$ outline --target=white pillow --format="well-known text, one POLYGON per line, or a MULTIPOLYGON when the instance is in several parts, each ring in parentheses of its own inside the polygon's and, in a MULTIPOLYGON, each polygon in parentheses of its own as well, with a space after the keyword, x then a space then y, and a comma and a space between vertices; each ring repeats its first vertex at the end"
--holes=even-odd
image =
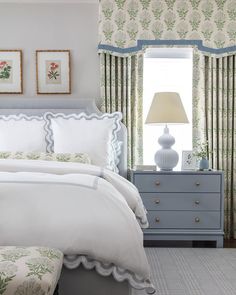
POLYGON ((46 132, 44 128, 45 122, 44 117, 34 116, 28 116, 24 114, 17 115, 11 115, 7 116, 1 115, 0 118, 0 151, 10 151, 15 152, 13 151, 30 152, 46 152, 46 139, 45 141, 46 132))
POLYGON ((56 114, 50 113, 45 113, 44 117, 46 120, 46 129, 47 133, 46 138, 48 142, 48 152, 63 153, 84 153, 88 154, 92 162, 92 164, 108 168, 114 171, 118 172, 117 166, 119 162, 119 157, 121 150, 121 145, 116 138, 121 127, 122 114, 118 112, 110 114, 104 114, 100 115, 94 114, 88 115, 84 113, 67 115, 60 113, 56 114))

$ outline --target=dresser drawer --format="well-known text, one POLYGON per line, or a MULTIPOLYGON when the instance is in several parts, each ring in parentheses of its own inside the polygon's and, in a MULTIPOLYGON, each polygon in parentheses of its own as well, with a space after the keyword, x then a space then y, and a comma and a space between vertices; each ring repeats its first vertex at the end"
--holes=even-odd
POLYGON ((206 211, 202 212, 180 211, 148 211, 149 228, 158 229, 220 229, 220 216, 219 212, 206 211))
POLYGON ((173 193, 180 192, 221 192, 221 175, 203 175, 199 174, 199 175, 195 174, 187 175, 169 175, 171 174, 166 175, 162 174, 163 175, 153 174, 136 174, 135 177, 134 182, 140 193, 141 192, 175 192, 173 193))
POLYGON ((205 210, 206 211, 220 211, 221 207, 221 195, 218 193, 200 193, 202 194, 196 193, 141 193, 142 199, 145 206, 147 210, 186 210, 197 211, 197 210, 201 211, 205 210))

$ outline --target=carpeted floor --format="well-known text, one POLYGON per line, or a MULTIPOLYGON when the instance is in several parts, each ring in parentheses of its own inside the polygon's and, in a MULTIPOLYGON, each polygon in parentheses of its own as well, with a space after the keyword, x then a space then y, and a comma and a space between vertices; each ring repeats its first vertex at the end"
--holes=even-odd
MULTIPOLYGON (((221 249, 199 248, 146 248, 147 256, 151 266, 153 283, 155 284, 157 290, 156 295, 236 295, 236 249, 221 249)), ((146 292, 134 291, 132 295, 142 295, 146 292)))

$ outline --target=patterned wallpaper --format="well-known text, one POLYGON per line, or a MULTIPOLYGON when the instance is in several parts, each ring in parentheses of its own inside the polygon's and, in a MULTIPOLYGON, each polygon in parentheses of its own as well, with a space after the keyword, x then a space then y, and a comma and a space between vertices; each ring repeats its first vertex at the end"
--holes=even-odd
POLYGON ((211 48, 224 48, 236 45, 236 0, 100 0, 99 33, 99 43, 121 48, 125 48, 137 46, 137 40, 187 40, 202 40, 204 46, 211 48))

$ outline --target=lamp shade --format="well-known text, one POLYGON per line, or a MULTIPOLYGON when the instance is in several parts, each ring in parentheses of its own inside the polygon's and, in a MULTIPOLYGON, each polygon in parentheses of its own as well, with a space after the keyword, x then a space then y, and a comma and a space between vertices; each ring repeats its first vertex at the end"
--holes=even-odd
POLYGON ((145 122, 147 124, 180 123, 189 123, 187 116, 185 111, 180 97, 178 93, 174 92, 158 92, 160 93, 155 93, 153 99, 150 109, 145 122))

